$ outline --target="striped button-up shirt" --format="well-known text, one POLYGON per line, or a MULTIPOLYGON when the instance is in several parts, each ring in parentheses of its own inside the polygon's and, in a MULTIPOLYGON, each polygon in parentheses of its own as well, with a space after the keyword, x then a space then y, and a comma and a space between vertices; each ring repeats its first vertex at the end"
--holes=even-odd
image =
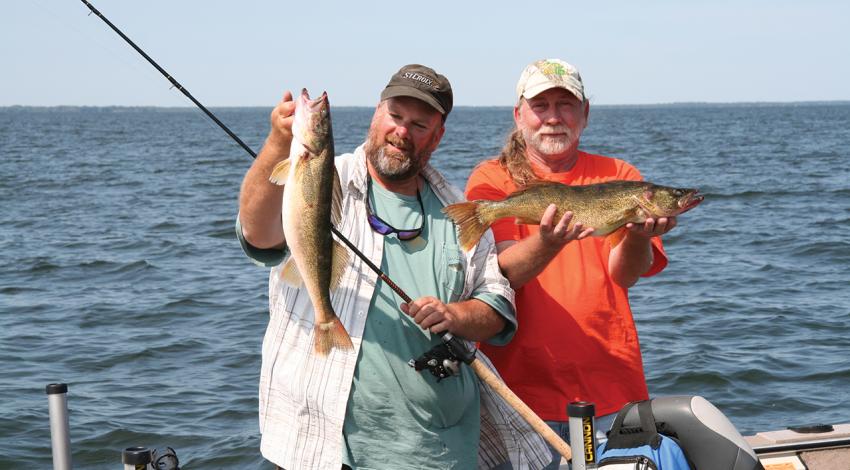
MULTIPOLYGON (((338 470, 341 466, 343 420, 370 303, 378 277, 360 258, 352 257, 353 261, 346 270, 339 286, 331 295, 332 304, 353 341, 354 351, 333 350, 326 358, 315 354, 313 346, 313 311, 306 289, 291 286, 280 280, 281 263, 271 270, 269 284, 270 319, 263 342, 259 397, 260 407, 261 451, 265 458, 288 470, 315 469, 338 470)), ((551 454, 540 436, 485 383, 479 381, 481 396, 481 432, 479 450, 479 468, 490 468, 510 460, 514 469, 541 468, 551 460, 551 454)), ((367 181, 366 158, 362 146, 352 153, 335 158, 343 192, 342 219, 337 229, 376 265, 382 264, 383 238, 371 230, 368 223, 365 204, 367 181)), ((475 293, 489 292, 501 295, 513 304, 514 294, 498 267, 492 234, 488 231, 476 248, 466 253, 463 260, 465 276, 461 299, 468 299, 475 293)), ((421 173, 443 205, 462 201, 464 196, 429 165, 421 173)), ((476 356, 492 369, 490 362, 479 352, 476 356)))

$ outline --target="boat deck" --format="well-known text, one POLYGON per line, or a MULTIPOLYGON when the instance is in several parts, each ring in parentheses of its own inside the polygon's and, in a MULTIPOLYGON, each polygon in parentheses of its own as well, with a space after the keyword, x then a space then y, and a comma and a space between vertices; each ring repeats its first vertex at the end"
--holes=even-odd
POLYGON ((756 452, 766 470, 850 470, 850 424, 831 425, 832 430, 824 432, 798 432, 789 429, 757 433, 752 436, 744 436, 746 440, 756 452))

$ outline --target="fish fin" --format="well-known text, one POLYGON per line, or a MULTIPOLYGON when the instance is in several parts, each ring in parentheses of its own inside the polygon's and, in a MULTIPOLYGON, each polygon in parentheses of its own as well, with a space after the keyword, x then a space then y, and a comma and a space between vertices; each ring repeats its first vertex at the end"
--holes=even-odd
POLYGON ((338 225, 341 219, 342 191, 340 180, 338 173, 334 166, 333 173, 332 199, 331 210, 331 222, 334 226, 338 225))
POLYGON ((332 266, 330 282, 330 290, 332 291, 336 289, 339 285, 349 261, 350 255, 346 247, 338 241, 334 240, 332 246, 333 255, 332 258, 332 266))
POLYGON ((349 335, 336 315, 332 313, 330 321, 323 323, 317 323, 314 327, 314 349, 319 355, 326 356, 330 353, 331 349, 338 349, 349 350, 353 349, 353 344, 349 335))
POLYGON ((524 184, 522 188, 514 193, 520 193, 524 191, 533 187, 549 186, 554 185, 564 185, 564 183, 559 183, 559 182, 542 179, 538 179, 540 178, 528 181, 524 184))
POLYGON ((289 173, 291 160, 290 159, 286 159, 276 164, 271 173, 269 179, 269 181, 277 185, 284 185, 288 177, 289 173))
POLYGON ((618 245, 625 237, 628 229, 624 226, 612 232, 606 236, 606 240, 609 242, 612 249, 618 245))
POLYGON ((491 225, 492 221, 482 221, 479 213, 480 203, 476 201, 452 204, 444 207, 442 211, 457 225, 459 232, 458 237, 462 248, 467 251, 473 248, 491 225))
POLYGON ((633 198, 641 209, 643 210, 646 217, 656 217, 660 214, 663 213, 657 205, 653 203, 651 199, 653 195, 652 191, 648 190, 644 192, 643 197, 633 196, 633 198))
POLYGON ((296 264, 294 258, 290 257, 290 258, 283 266, 280 272, 280 279, 286 283, 294 287, 301 287, 303 284, 303 280, 298 269, 296 264))
POLYGON ((540 224, 540 220, 535 220, 530 218, 522 217, 516 217, 515 220, 515 224, 520 225, 518 224, 531 225, 538 225, 540 224))

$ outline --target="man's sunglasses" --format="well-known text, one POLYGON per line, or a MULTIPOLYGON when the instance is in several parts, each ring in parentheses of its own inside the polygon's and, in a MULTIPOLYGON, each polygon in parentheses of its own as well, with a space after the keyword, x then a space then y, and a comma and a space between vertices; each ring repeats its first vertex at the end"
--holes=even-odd
POLYGON ((417 188, 416 196, 419 203, 422 215, 422 223, 418 229, 397 229, 373 213, 370 206, 368 194, 371 190, 372 178, 368 176, 368 188, 366 198, 367 219, 372 229, 376 232, 384 236, 395 233, 398 239, 404 241, 412 240, 420 235, 424 227, 425 216, 424 207, 419 190, 417 188))

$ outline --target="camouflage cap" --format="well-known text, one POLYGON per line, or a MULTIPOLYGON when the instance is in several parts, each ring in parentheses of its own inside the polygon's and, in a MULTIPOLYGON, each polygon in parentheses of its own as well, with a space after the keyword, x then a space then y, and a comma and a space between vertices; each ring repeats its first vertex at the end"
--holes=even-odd
POLYGON ((547 59, 533 62, 526 67, 522 73, 516 87, 517 99, 524 98, 529 99, 551 88, 561 88, 565 89, 581 100, 585 100, 583 83, 577 68, 570 64, 559 59, 547 59))
POLYGON ((381 94, 381 101, 394 97, 405 96, 416 98, 425 102, 445 116, 451 111, 453 104, 453 96, 451 87, 447 78, 428 67, 417 64, 410 64, 404 66, 392 76, 389 82, 381 94))

